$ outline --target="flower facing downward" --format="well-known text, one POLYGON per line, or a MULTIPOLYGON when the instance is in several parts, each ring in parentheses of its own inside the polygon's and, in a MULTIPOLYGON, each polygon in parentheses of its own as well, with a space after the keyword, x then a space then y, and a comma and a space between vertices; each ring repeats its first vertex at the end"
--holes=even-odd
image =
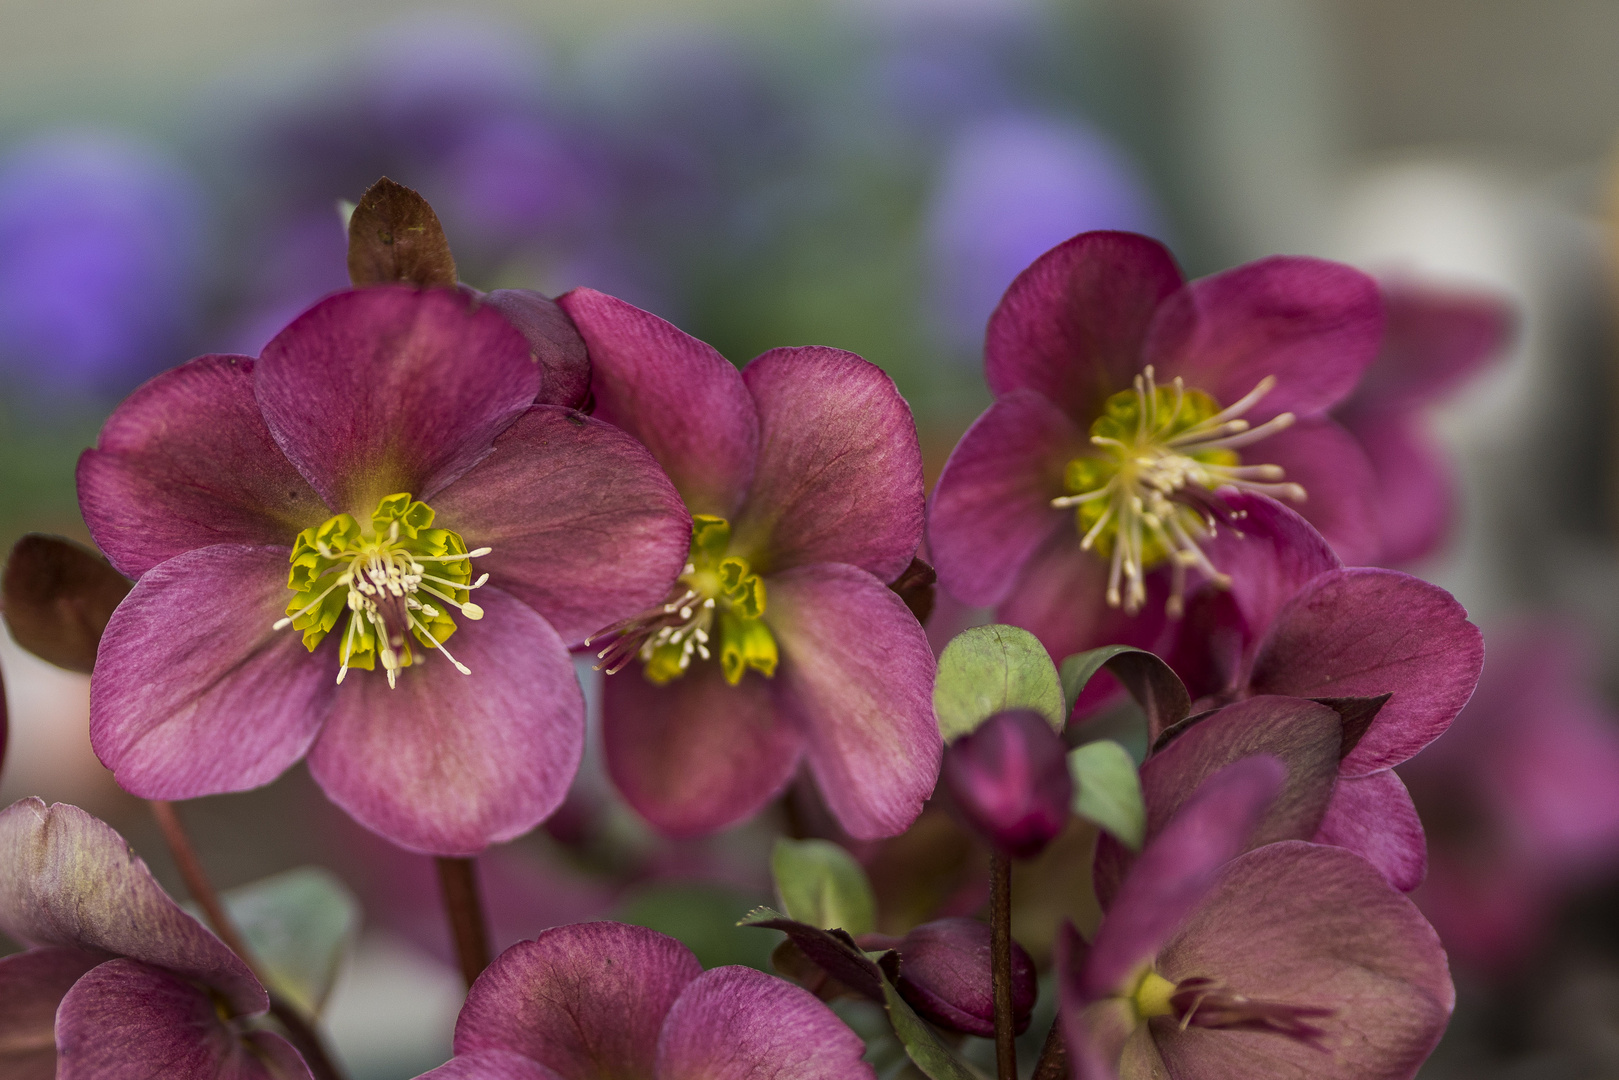
POLYGON ((1016 858, 1034 858, 1062 831, 1068 821, 1074 788, 1066 760, 1067 748, 1043 716, 1028 709, 996 714, 947 749, 941 773, 958 809, 970 825, 994 846, 1016 858))

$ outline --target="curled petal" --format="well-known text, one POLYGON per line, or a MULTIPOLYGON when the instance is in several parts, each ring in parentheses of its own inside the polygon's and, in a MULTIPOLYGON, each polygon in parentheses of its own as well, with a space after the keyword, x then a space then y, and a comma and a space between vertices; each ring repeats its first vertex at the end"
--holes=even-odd
MULTIPOLYGON (((1225 497, 1230 520, 1204 547, 1212 562, 1231 578, 1230 594, 1243 621, 1254 636, 1263 636, 1285 604, 1307 583, 1323 573, 1341 568, 1342 563, 1325 539, 1296 511, 1266 496, 1248 493, 1228 493, 1225 497)), ((1250 638, 1244 646, 1255 644, 1250 638)))
POLYGON ((1389 769, 1364 776, 1340 779, 1317 834, 1312 838, 1316 843, 1341 847, 1359 854, 1379 870, 1391 885, 1405 893, 1416 889, 1426 876, 1427 858, 1424 830, 1411 798, 1400 778, 1389 769))
POLYGON ((533 609, 497 589, 486 587, 476 594, 486 613, 480 621, 463 620, 447 646, 472 674, 462 674, 443 656, 415 646, 418 663, 400 673, 397 687, 391 689, 381 672, 351 671, 335 697, 328 722, 309 755, 310 772, 329 797, 362 824, 403 847, 438 855, 468 855, 531 830, 559 806, 583 757, 584 700, 564 642, 533 609))
POLYGON ((107 958, 103 955, 75 949, 46 947, 0 958, 0 1072, 10 1080, 54 1080, 56 1069, 54 1025, 59 1002, 78 979, 107 958))
POLYGON ((1301 485, 1307 494, 1302 503, 1288 503, 1320 533, 1344 564, 1365 565, 1379 556, 1382 540, 1376 476, 1360 442, 1331 419, 1304 420, 1255 446, 1252 459, 1282 467, 1288 481, 1301 485))
POLYGON ((1395 280, 1382 285, 1388 320, 1382 350, 1355 392, 1355 405, 1407 409, 1438 401, 1500 354, 1513 335, 1515 315, 1506 298, 1487 292, 1435 287, 1431 285, 1395 280))

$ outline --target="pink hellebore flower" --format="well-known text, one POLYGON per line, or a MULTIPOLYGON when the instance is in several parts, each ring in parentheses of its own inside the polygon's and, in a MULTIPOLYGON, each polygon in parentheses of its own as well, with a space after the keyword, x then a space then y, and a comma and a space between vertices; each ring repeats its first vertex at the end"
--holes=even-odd
POLYGON ((596 414, 644 442, 673 481, 695 519, 690 553, 680 580, 661 603, 596 635, 605 668, 604 731, 609 772, 630 803, 660 830, 676 836, 705 833, 747 818, 783 789, 804 757, 828 806, 849 835, 865 840, 900 833, 916 818, 935 785, 942 747, 931 699, 935 662, 922 628, 889 585, 908 567, 921 541, 923 506, 921 457, 912 415, 887 374, 851 353, 827 348, 774 348, 739 371, 711 347, 644 311, 601 293, 579 288, 558 299, 590 347, 596 414))
POLYGON ((1059 961, 1062 1019, 1074 1080, 1266 1080, 1309 1076, 1323 1080, 1409 1080, 1437 1044, 1454 1005, 1454 992, 1439 939, 1414 907, 1361 858, 1340 849, 1291 840, 1245 851, 1268 806, 1282 789, 1287 770, 1273 757, 1242 758, 1210 776, 1147 848, 1120 887, 1088 949, 1070 930, 1059 961))
POLYGON ((530 830, 561 802, 583 752, 583 701, 567 650, 598 626, 655 603, 680 571, 689 537, 689 521, 673 489, 643 448, 611 426, 536 400, 542 375, 523 336, 492 309, 454 291, 377 287, 333 294, 296 319, 257 358, 207 355, 155 378, 119 406, 79 465, 79 498, 89 530, 115 567, 138 582, 107 625, 92 680, 91 731, 94 748, 125 789, 145 798, 182 799, 264 785, 307 754, 311 773, 327 794, 361 823, 407 848, 439 854, 466 854, 530 830))
POLYGON ((265 989, 236 955, 176 905, 114 830, 75 807, 28 798, 0 812, 0 929, 32 948, 0 959, 0 1072, 10 1080, 114 1080, 309 1080, 302 1056, 278 1035, 252 1026, 270 1007, 265 989))
POLYGON ((471 988, 456 1025, 453 1059, 421 1080, 742 1080, 751 1076, 797 1080, 875 1080, 872 1068, 862 1061, 865 1045, 829 1008, 805 990, 753 969, 727 965, 704 972, 696 957, 678 941, 647 929, 605 921, 557 927, 509 949, 494 961, 471 988))
POLYGON ((977 832, 998 849, 1015 858, 1035 858, 1067 826, 1074 788, 1067 764, 1067 747, 1043 716, 1030 710, 1016 710, 996 714, 947 749, 941 775, 958 811, 977 832))
POLYGON ((1094 232, 1079 235, 1042 256, 1014 281, 988 324, 985 374, 996 401, 962 438, 940 477, 929 512, 928 538, 941 585, 968 604, 996 607, 998 620, 1028 628, 1058 657, 1117 641, 1151 644, 1163 628, 1156 611, 1178 614, 1189 568, 1222 582, 1231 571, 1204 551, 1223 516, 1222 489, 1266 492, 1293 499, 1350 562, 1375 554, 1371 468, 1353 439, 1325 413, 1348 395, 1377 350, 1384 318, 1375 282, 1349 267, 1308 258, 1271 258, 1186 284, 1167 249, 1153 239, 1128 233, 1094 232), (1151 618, 1126 619, 1148 607, 1149 589, 1160 595, 1151 618))

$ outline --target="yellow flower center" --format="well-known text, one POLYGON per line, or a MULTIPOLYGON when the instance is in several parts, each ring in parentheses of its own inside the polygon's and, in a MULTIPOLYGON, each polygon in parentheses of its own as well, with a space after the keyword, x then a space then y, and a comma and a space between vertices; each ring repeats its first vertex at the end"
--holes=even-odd
POLYGON ((1143 1020, 1158 1016, 1174 1015, 1176 1011, 1172 999, 1177 990, 1177 985, 1149 968, 1142 976, 1130 998, 1138 1017, 1143 1020))
POLYGON ((470 600, 470 592, 486 583, 488 573, 473 581, 471 559, 489 554, 489 547, 469 551, 458 532, 432 528, 434 510, 405 492, 382 498, 366 529, 350 514, 340 514, 299 533, 292 552, 288 586, 295 595, 275 627, 302 629, 304 644, 312 652, 347 612, 349 616, 340 647, 339 684, 353 666, 372 671, 380 658, 391 688, 396 685, 399 671, 415 663, 410 638, 444 655, 463 675, 471 671, 451 655, 443 644, 458 629, 447 609, 456 607, 466 619, 481 620, 484 610, 470 600))
POLYGON ((1209 562, 1198 543, 1216 532, 1214 491, 1225 486, 1302 501, 1306 494, 1299 484, 1281 482, 1284 470, 1274 465, 1243 465, 1236 450, 1291 426, 1295 416, 1285 412, 1256 427, 1239 418, 1276 385, 1269 376, 1238 402, 1223 410, 1209 394, 1186 387, 1178 376, 1169 387, 1157 386, 1151 366, 1135 379, 1134 388, 1110 395, 1089 433, 1096 452, 1070 461, 1065 471, 1065 495, 1051 500, 1054 507, 1074 509, 1082 547, 1110 561, 1107 602, 1134 615, 1145 601, 1144 572, 1168 560, 1175 575, 1167 607, 1172 617, 1182 613, 1186 569, 1194 566, 1223 586, 1230 580, 1209 562))

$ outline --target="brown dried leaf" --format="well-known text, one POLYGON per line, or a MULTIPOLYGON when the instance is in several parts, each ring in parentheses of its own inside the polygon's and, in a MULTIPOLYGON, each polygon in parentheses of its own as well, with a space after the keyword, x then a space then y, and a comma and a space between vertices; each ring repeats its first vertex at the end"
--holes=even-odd
POLYGON ((348 270, 353 285, 360 286, 401 282, 423 287, 437 286, 454 287, 458 281, 455 264, 445 232, 428 202, 418 193, 383 176, 366 191, 355 208, 349 220, 348 270))
POLYGON ((87 674, 93 667, 99 642, 111 614, 133 586, 97 553, 66 538, 30 533, 15 544, 0 580, 4 619, 17 644, 55 665, 87 674))

